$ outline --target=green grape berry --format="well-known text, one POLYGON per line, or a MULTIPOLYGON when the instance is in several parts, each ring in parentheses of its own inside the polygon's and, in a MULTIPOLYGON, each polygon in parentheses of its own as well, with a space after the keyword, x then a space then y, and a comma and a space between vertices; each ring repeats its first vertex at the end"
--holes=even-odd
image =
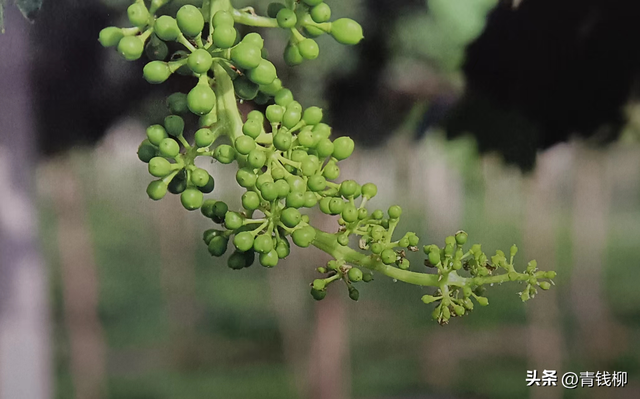
POLYGON ((254 236, 249 232, 242 232, 235 235, 233 242, 235 247, 240 251, 244 252, 248 251, 252 249, 254 245, 254 236))
POLYGON ((287 196, 290 192, 290 188, 287 182, 283 179, 279 179, 273 184, 275 184, 279 199, 283 199, 287 197, 287 196))
POLYGON ((402 212, 402 210, 400 206, 394 205, 395 206, 391 206, 388 210, 389 217, 393 219, 397 219, 401 216, 402 212))
POLYGON ((276 18, 277 15, 279 11, 285 8, 286 8, 285 4, 284 4, 276 2, 269 4, 267 10, 267 15, 271 18, 276 18))
POLYGON ((177 137, 182 135, 184 130, 184 119, 177 115, 170 115, 164 118, 164 126, 167 132, 170 136, 177 137))
POLYGON ((268 120, 272 123, 279 123, 281 122, 284 115, 285 109, 284 107, 276 104, 275 104, 268 106, 266 110, 266 116, 268 120))
POLYGON ((166 184, 161 180, 155 180, 150 183, 147 187, 146 192, 150 199, 155 200, 159 200, 163 198, 166 194, 168 189, 166 184))
MULTIPOLYGON (((284 107, 285 107, 290 103, 294 101, 294 98, 292 92, 288 89, 284 88, 280 90, 279 90, 274 97, 274 101, 275 101, 277 105, 284 107)), ((284 115, 284 111, 283 109, 283 113, 284 115)))
POLYGON ((255 192, 251 191, 248 191, 243 194, 241 201, 242 199, 242 204, 244 208, 250 211, 257 210, 260 205, 260 199, 259 195, 255 192))
POLYGON ((304 58, 308 60, 313 60, 319 57, 319 47, 317 43, 314 39, 308 38, 298 43, 298 47, 300 55, 304 58))
POLYGON ((214 14, 212 22, 214 27, 216 29, 223 26, 233 26, 235 22, 231 13, 227 11, 223 10, 219 10, 214 14))
MULTIPOLYGON (((221 25, 215 27, 212 38, 215 45, 219 48, 226 49, 231 47, 235 44, 237 37, 237 32, 233 25, 221 25)), ((216 15, 222 12, 228 13, 224 11, 219 11, 216 15)))
POLYGON ((381 257, 382 262, 388 265, 395 264, 397 257, 397 256, 396 252, 392 249, 387 249, 383 250, 380 255, 381 257))
POLYGON ((181 92, 177 92, 168 96, 166 102, 166 107, 170 110, 172 114, 185 114, 188 110, 187 99, 187 95, 181 92))
POLYGON ((199 168, 197 168, 191 172, 191 182, 197 187, 203 187, 208 183, 211 176, 209 174, 206 170, 199 168))
POLYGON ((218 235, 212 238, 208 245, 208 250, 211 255, 216 257, 220 257, 226 253, 228 245, 228 239, 223 236, 218 235))
POLYGON ((261 168, 265 165, 266 161, 266 154, 262 151, 258 149, 254 149, 249 153, 247 157, 247 161, 251 167, 256 168, 256 169, 261 168))
POLYGON ((291 192, 287 195, 286 200, 286 206, 289 208, 295 208, 297 209, 303 207, 305 204, 305 197, 304 193, 298 192, 291 192))
POLYGON ((228 212, 225 214, 224 221, 225 225, 228 229, 232 230, 236 230, 243 226, 243 217, 239 214, 235 212, 228 212))
MULTIPOLYGON (((249 33, 243 37, 242 42, 250 44, 255 46, 262 50, 264 46, 264 40, 260 34, 255 32, 250 32, 252 33, 249 33)), ((262 57, 265 58, 267 57, 262 57)))
POLYGON ((260 188, 261 193, 263 197, 266 201, 273 201, 277 199, 278 197, 278 192, 277 188, 274 183, 270 182, 265 182, 260 188))
POLYGON ((347 233, 342 233, 337 236, 337 241, 340 245, 344 246, 348 246, 349 244, 349 237, 347 233))
POLYGON ((167 159, 160 157, 154 157, 149 161, 148 168, 149 173, 153 176, 158 177, 163 177, 167 175, 171 172, 171 163, 167 159))
POLYGON ((287 128, 287 129, 291 129, 299 123, 302 117, 302 115, 300 111, 296 109, 291 109, 287 108, 283 116, 283 120, 282 122, 283 126, 287 128))
POLYGON ((132 4, 128 7, 127 12, 128 18, 132 25, 138 27, 142 28, 146 26, 149 22, 150 16, 149 12, 144 3, 140 2, 137 2, 132 4))
POLYGON ((202 148, 209 147, 214 141, 215 137, 213 133, 210 129, 204 128, 200 128, 202 129, 197 130, 194 136, 194 140, 197 147, 202 148))
POLYGON ((183 33, 188 36, 194 37, 201 33, 204 27, 204 19, 200 10, 196 7, 192 5, 184 5, 177 11, 176 18, 177 24, 180 30, 183 33))
POLYGON ((159 17, 158 17, 154 25, 154 33, 161 39, 165 41, 175 41, 180 34, 180 30, 176 20, 170 16, 164 15, 159 17))
POLYGON ((327 293, 326 290, 317 290, 313 288, 311 290, 311 294, 314 299, 318 301, 322 300, 326 297, 327 293))
POLYGON ((257 66, 249 71, 247 77, 253 82, 259 85, 268 85, 272 83, 277 77, 277 72, 275 66, 269 61, 262 58, 257 66))
POLYGON ((178 173, 171 181, 168 185, 168 191, 173 194, 181 194, 187 187, 187 175, 186 170, 182 169, 178 173))
POLYGON ((330 211, 332 215, 336 215, 341 213, 344 208, 345 204, 343 200, 340 198, 333 198, 330 200, 329 207, 330 211))
POLYGON ((337 138, 333 143, 334 145, 334 150, 332 156, 339 160, 343 160, 349 157, 353 153, 355 146, 354 141, 348 137, 345 136, 337 138))
POLYGON ((237 138, 234 143, 237 152, 243 155, 246 155, 256 148, 256 144, 253 138, 246 135, 244 135, 237 138))
POLYGON ((238 251, 234 251, 234 253, 228 258, 227 263, 228 267, 232 269, 233 270, 240 270, 246 267, 246 258, 244 252, 238 251))
POLYGON ((118 51, 126 60, 131 61, 136 60, 140 58, 144 50, 144 42, 137 36, 124 36, 118 43, 117 47, 118 51))
POLYGON ((247 168, 240 168, 236 173, 236 180, 241 187, 246 188, 251 188, 256 185, 257 177, 255 173, 251 170, 247 168))
POLYGON ((335 162, 329 162, 325 167, 323 172, 323 176, 327 179, 330 180, 334 180, 338 178, 340 174, 340 170, 338 166, 337 166, 335 162))
POLYGON ((159 84, 165 82, 171 75, 171 71, 167 63, 162 61, 152 61, 147 63, 143 69, 143 76, 148 83, 155 84, 159 84))
POLYGON ((284 29, 293 28, 297 22, 297 18, 295 12, 287 8, 283 8, 277 13, 276 18, 279 26, 284 29))
POLYGON ((290 255, 290 245, 288 241, 286 239, 282 239, 277 242, 275 249, 279 259, 283 259, 290 255))
POLYGON ((253 244, 253 247, 256 252, 263 254, 267 253, 273 250, 274 247, 273 242, 271 235, 265 234, 261 234, 256 237, 253 244))
POLYGON ((363 277, 363 274, 361 270, 357 268, 353 267, 348 271, 348 277, 351 282, 357 282, 362 281, 363 277))
POLYGON ((322 176, 317 175, 315 176, 311 176, 308 181, 307 183, 309 190, 316 192, 323 191, 326 187, 326 179, 322 176))
POLYGON ((224 144, 217 147, 214 153, 214 157, 220 162, 224 164, 228 164, 232 163, 235 159, 236 153, 235 149, 232 146, 224 144))
POLYGON ((344 208, 341 213, 342 218, 348 223, 350 223, 354 222, 358 220, 358 209, 352 204, 347 204, 344 208))
POLYGON ((291 67, 299 65, 304 61, 305 57, 303 57, 297 44, 288 43, 284 50, 283 57, 286 64, 291 67))
POLYGON ((277 253, 275 249, 272 249, 272 250, 266 253, 261 253, 259 257, 259 260, 261 264, 265 267, 274 267, 277 265, 279 258, 277 253))
POLYGON ((178 143, 173 139, 168 137, 161 140, 158 146, 159 152, 162 156, 170 158, 174 158, 178 155, 180 151, 180 147, 178 143))
POLYGON ((273 139, 273 144, 277 149, 282 151, 286 151, 290 149, 292 144, 293 138, 292 134, 284 130, 277 133, 273 139))
POLYGON ((318 142, 315 148, 318 153, 318 157, 323 159, 333 154, 333 153, 335 149, 335 144, 328 138, 321 138, 318 142))
POLYGON ((208 84, 199 83, 190 91, 187 97, 187 103, 190 111, 197 115, 205 115, 212 111, 215 105, 216 99, 215 93, 208 84))
POLYGON ((331 214, 330 205, 331 197, 325 197, 321 199, 319 203, 320 203, 319 207, 322 213, 327 214, 331 214))
POLYGON ((363 185, 361 190, 363 197, 370 199, 376 196, 377 194, 377 187, 375 184, 371 183, 367 183, 363 185))
POLYGON ((167 133, 163 126, 159 125, 150 125, 146 131, 147 137, 150 143, 156 146, 158 146, 162 140, 168 137, 167 133))
POLYGON ((149 41, 145 47, 145 53, 150 60, 156 60, 160 61, 165 60, 168 55, 169 51, 168 47, 165 42, 158 39, 156 35, 152 35, 149 41))
POLYGON ((344 45, 354 45, 359 43, 363 38, 363 31, 361 25, 355 21, 349 18, 342 18, 332 22, 330 34, 331 33, 335 40, 344 45))
POLYGON ((282 211, 280 219, 286 227, 292 228, 296 227, 300 223, 301 219, 301 214, 297 209, 293 208, 287 208, 282 211))
POLYGON ((241 42, 231 50, 231 58, 234 63, 239 67, 245 69, 252 69, 258 67, 258 66, 262 60, 261 49, 254 45, 250 43, 241 42))
POLYGON ((235 93, 238 97, 244 100, 254 100, 259 92, 259 86, 251 81, 245 76, 241 76, 237 78, 233 81, 235 93))
POLYGON ((101 30, 99 34, 99 41, 102 46, 106 47, 110 47, 117 46, 120 41, 124 36, 121 28, 115 27, 107 27, 101 30))
POLYGON ((211 54, 206 50, 202 49, 198 49, 189 55, 187 60, 187 64, 192 71, 199 74, 206 73, 211 67, 212 63, 212 59, 211 54))
POLYGON ((321 122, 323 118, 323 113, 322 109, 318 107, 313 106, 304 110, 302 118, 307 125, 315 125, 321 122))
POLYGON ((293 231, 292 238, 295 244, 300 247, 304 248, 308 247, 315 238, 316 233, 314 228, 310 226, 306 226, 293 231))
POLYGON ((331 9, 328 4, 322 2, 312 7, 310 11, 310 15, 314 22, 318 23, 322 23, 327 22, 331 19, 331 9))
POLYGON ((191 211, 199 209, 202 204, 204 200, 202 192, 194 188, 188 188, 181 193, 181 202, 184 208, 191 211))

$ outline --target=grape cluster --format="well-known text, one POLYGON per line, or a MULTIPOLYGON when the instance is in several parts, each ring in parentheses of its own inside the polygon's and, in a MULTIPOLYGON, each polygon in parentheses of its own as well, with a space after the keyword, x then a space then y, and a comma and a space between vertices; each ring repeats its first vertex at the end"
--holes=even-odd
POLYGON ((327 32, 342 44, 355 45, 363 38, 361 26, 351 19, 343 18, 330 22, 331 8, 321 0, 290 1, 268 5, 268 17, 257 16, 252 8, 235 10, 229 0, 204 0, 202 8, 184 4, 174 15, 155 15, 171 0, 153 0, 148 10, 144 1, 137 0, 127 9, 132 28, 107 27, 100 32, 99 41, 103 46, 114 46, 126 60, 136 60, 145 52, 150 60, 143 68, 143 76, 150 84, 162 84, 175 73, 194 77, 195 84, 187 93, 175 92, 165 101, 170 113, 163 121, 147 127, 146 138, 138 148, 138 159, 148 164, 148 172, 156 178, 147 186, 147 195, 154 200, 160 200, 168 193, 179 195, 184 209, 198 211, 218 226, 204 232, 203 238, 212 256, 221 257, 232 247, 227 263, 232 270, 250 267, 257 259, 264 267, 273 267, 290 254, 291 243, 303 248, 315 245, 335 258, 316 270, 323 275, 311 283, 311 295, 319 301, 326 296, 328 286, 335 281, 343 281, 352 300, 360 298, 354 283, 373 281, 373 271, 413 284, 438 287, 436 296, 423 296, 424 303, 439 302, 433 317, 444 325, 451 316, 460 316, 473 307, 470 296, 483 305, 487 299, 473 293, 489 282, 528 281, 522 300, 534 296, 537 287, 548 289, 550 283, 537 280, 554 276, 539 271, 530 263, 526 273, 517 273, 513 267, 513 249, 509 263, 501 251, 489 259, 476 244, 465 254, 462 249, 468 237, 463 231, 446 239, 444 249, 433 245, 424 247, 427 258, 425 265, 437 268, 438 274, 411 272, 407 252, 418 252, 419 237, 410 231, 397 240, 392 239, 403 210, 395 204, 385 212, 379 209, 370 212, 366 205, 379 191, 374 183, 360 184, 353 180, 340 178, 339 162, 348 158, 354 152, 354 141, 348 137, 331 138, 331 127, 323 122, 323 109, 313 106, 304 108, 279 79, 274 64, 268 60, 262 36, 254 32, 241 36, 234 25, 280 28, 290 32, 284 57, 289 66, 317 58, 319 50, 314 38, 327 32), (214 191, 215 181, 208 171, 195 165, 198 157, 207 157, 222 165, 237 164, 236 183, 245 190, 240 199, 241 208, 231 209, 227 203, 204 196, 214 191), (317 208, 324 214, 336 216, 338 223, 337 233, 328 233, 313 227, 304 209, 317 208), (254 110, 243 117, 238 110, 238 101, 249 101, 264 105, 264 111, 254 110), (349 248, 352 238, 358 243, 359 251, 349 248), (506 269, 506 275, 492 275, 493 270, 506 269), (191 134, 184 126, 198 124, 191 134), (462 277, 457 273, 466 270, 472 277, 462 277))

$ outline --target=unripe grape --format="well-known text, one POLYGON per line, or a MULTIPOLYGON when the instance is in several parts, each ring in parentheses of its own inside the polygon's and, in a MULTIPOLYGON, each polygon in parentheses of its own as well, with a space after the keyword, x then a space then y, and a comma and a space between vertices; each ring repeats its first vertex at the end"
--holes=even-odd
POLYGON ((163 177, 167 175, 171 172, 171 164, 167 159, 160 157, 153 157, 149 162, 148 166, 148 170, 150 174, 156 177, 163 177))
POLYGON ((271 18, 276 18, 278 12, 286 7, 284 4, 275 2, 269 4, 267 10, 267 15, 271 18))
POLYGON ((277 264, 279 259, 278 256, 277 252, 273 249, 267 253, 260 254, 259 259, 260 263, 265 267, 275 267, 277 264))
POLYGON ((296 109, 289 109, 288 107, 283 116, 283 120, 282 123, 286 128, 291 129, 299 123, 302 117, 302 116, 301 112, 296 109))
POLYGON ((187 188, 181 195, 181 202, 184 208, 191 211, 199 209, 202 204, 204 200, 202 192, 194 188, 187 188))
POLYGON ((308 247, 315 238, 316 233, 314 228, 310 226, 305 226, 305 227, 298 229, 292 234, 292 238, 294 242, 297 246, 305 248, 308 247))
POLYGON ((187 95, 183 93, 177 92, 167 97, 166 104, 167 108, 171 111, 172 114, 185 114, 188 110, 187 99, 187 95))
POLYGON ((348 137, 345 136, 337 138, 334 142, 334 150, 332 156, 336 158, 338 161, 343 160, 349 157, 353 153, 355 146, 354 141, 348 137))
POLYGON ((273 240, 271 236, 272 235, 262 234, 256 237, 253 244, 253 247, 256 252, 264 254, 270 252, 273 248, 273 240))
MULTIPOLYGON (((316 194, 313 192, 308 191, 304 193, 305 201, 304 207, 309 208, 313 208, 317 203, 318 202, 316 194)), ((307 215, 303 215, 303 221, 304 221, 306 217, 306 221, 308 224, 308 217, 307 215)))
POLYGON ((314 299, 318 301, 322 300, 326 297, 327 293, 325 290, 317 290, 313 288, 311 290, 311 294, 314 299))
POLYGON ((359 23, 349 18, 341 18, 331 23, 331 34, 335 40, 344 45, 354 45, 360 42, 364 38, 362 28, 359 23))
POLYGON ((468 238, 468 234, 467 233, 463 231, 456 232, 455 239, 458 245, 462 245, 466 244, 468 238))
POLYGON ((368 217, 368 210, 365 208, 360 208, 362 209, 358 209, 358 219, 363 220, 368 217))
POLYGON ((325 280, 323 279, 315 279, 312 283, 312 285, 313 289, 318 290, 323 290, 325 289, 327 284, 325 280))
POLYGON ((240 270, 246 267, 246 258, 244 253, 240 251, 234 251, 234 253, 228 258, 227 263, 228 267, 232 269, 233 270, 240 270))
POLYGON ((234 24, 234 20, 232 14, 229 12, 224 10, 220 10, 215 13, 215 14, 212 21, 213 22, 213 26, 217 29, 218 27, 225 26, 233 26, 234 24))
POLYGON ((307 148, 313 148, 317 143, 315 139, 315 137, 313 133, 310 129, 305 129, 307 130, 302 130, 297 136, 299 144, 307 148))
POLYGON ((293 208, 287 208, 282 211, 280 219, 284 225, 290 228, 294 228, 300 223, 301 219, 301 214, 297 209, 293 208))
POLYGON ((212 36, 214 44, 219 48, 226 49, 231 47, 235 44, 237 37, 237 32, 233 25, 222 25, 220 26, 216 26, 212 36))
POLYGON ((276 104, 275 104, 268 106, 266 110, 266 116, 268 120, 272 123, 279 123, 281 122, 284 115, 285 109, 284 107, 276 104))
POLYGON ((356 222, 355 221, 359 219, 358 218, 358 212, 357 208, 353 205, 351 204, 347 204, 344 208, 341 213, 342 218, 348 223, 356 222))
POLYGON ((131 61, 136 60, 140 58, 144 50, 144 42, 137 36, 124 36, 118 43, 118 52, 127 60, 131 61))
POLYGON ((314 126, 313 131, 315 135, 322 138, 326 138, 328 139, 331 135, 331 127, 328 125, 324 123, 318 123, 318 124, 314 126))
POLYGON ((220 162, 224 164, 228 164, 232 163, 235 159, 236 152, 234 148, 229 145, 221 145, 217 147, 214 153, 214 157, 220 162))
MULTIPOLYGON (((214 207, 217 201, 212 199, 208 199, 203 202, 203 203, 201 207, 201 212, 204 216, 208 218, 212 218, 216 216, 214 212, 214 207)), ((216 230, 210 230, 213 231, 218 231, 216 230)))
POLYGON ((200 10, 196 7, 192 5, 183 5, 178 11, 176 17, 177 24, 179 28, 185 35, 189 36, 194 37, 201 33, 203 29, 204 25, 204 19, 202 14, 200 10))
POLYGON ((363 281, 362 280, 363 275, 361 270, 355 267, 352 267, 347 273, 348 278, 349 276, 349 281, 356 283, 359 281, 363 281))
POLYGON ((291 67, 299 65, 305 60, 301 53, 299 48, 297 44, 288 43, 284 50, 283 57, 286 64, 291 67))
POLYGON ((246 135, 237 138, 234 144, 237 152, 243 155, 246 155, 256 148, 256 144, 253 138, 246 135))
POLYGON ((510 249, 510 256, 512 257, 516 256, 516 255, 518 251, 518 249, 516 245, 514 244, 510 249))
POLYGON ((307 125, 315 125, 321 122, 323 118, 323 112, 321 108, 313 106, 304 110, 302 118, 307 125))
POLYGON ((392 249, 388 248, 388 249, 383 250, 381 254, 381 258, 382 262, 388 265, 394 264, 396 262, 397 256, 396 252, 392 249))
POLYGON ((266 154, 262 151, 258 149, 255 149, 249 153, 247 157, 247 161, 249 165, 256 169, 261 168, 265 165, 266 161, 266 154))
POLYGON ((264 184, 269 183, 273 183, 274 181, 271 175, 267 174, 268 173, 264 173, 260 175, 257 180, 256 183, 257 188, 261 190, 264 184))
POLYGON ((439 264, 441 260, 439 251, 437 252, 433 250, 428 254, 428 259, 431 264, 435 266, 435 265, 439 264))
POLYGON ((178 143, 173 139, 168 137, 161 140, 158 146, 160 154, 165 157, 174 158, 178 155, 180 151, 180 147, 178 143))
POLYGON ((336 215, 341 213, 344 208, 345 203, 344 202, 341 198, 332 198, 329 204, 329 207, 332 215, 336 215))
POLYGON ((335 145, 330 139, 326 138, 321 138, 318 142, 315 148, 318 153, 318 157, 323 159, 333 154, 333 153, 335 149, 335 145))
POLYGON ((278 150, 285 151, 290 150, 293 139, 292 134, 287 131, 282 130, 278 132, 273 139, 273 144, 278 150))
POLYGON ((128 7, 127 12, 128 18, 132 25, 141 28, 145 27, 148 24, 150 16, 149 12, 144 4, 145 3, 137 2, 128 7))
POLYGON ((245 69, 252 69, 258 67, 262 59, 261 52, 260 48, 250 43, 242 42, 231 50, 231 57, 233 62, 239 67, 245 69))
POLYGON ((164 42, 159 39, 153 34, 150 39, 145 48, 145 53, 149 59, 154 60, 161 61, 165 59, 168 55, 169 49, 165 42, 164 42))
POLYGON ((299 52, 301 56, 308 60, 313 60, 319 57, 319 47, 317 43, 314 39, 308 38, 300 42, 298 45, 299 52))
MULTIPOLYGON (((290 103, 294 101, 294 98, 292 92, 288 89, 284 88, 280 90, 279 90, 274 97, 274 101, 275 101, 277 105, 285 107, 290 103)), ((283 113, 284 115, 284 111, 283 109, 283 113)))
POLYGON ((376 243, 378 242, 371 244, 371 251, 375 254, 382 254, 380 253, 384 250, 384 246, 380 243, 376 243))
POLYGON ((233 81, 234 87, 235 92, 238 97, 244 100, 251 100, 255 99, 258 94, 259 89, 259 85, 252 82, 245 76, 240 76, 233 81))
POLYGON ((322 3, 325 0, 303 0, 304 3, 310 6, 315 6, 322 3))
POLYGON ((290 188, 288 184, 284 179, 279 179, 281 180, 278 180, 274 183, 278 194, 278 199, 282 199, 286 198, 290 191, 290 188))
POLYGON ((177 115, 170 115, 164 118, 164 126, 167 132, 170 136, 177 137, 182 135, 184 130, 184 119, 177 115))
POLYGON ((544 290, 549 290, 551 288, 551 284, 548 282, 544 281, 539 283, 540 288, 544 290))
POLYGON ((162 61, 151 61, 144 66, 143 72, 143 76, 148 83, 155 84, 159 84, 165 82, 171 75, 171 71, 167 63, 162 61))
POLYGON ((198 49, 191 53, 188 58, 187 64, 192 71, 199 74, 205 73, 211 68, 212 62, 212 58, 209 52, 203 49, 198 49))
POLYGON ((212 130, 205 128, 197 130, 194 136, 194 140, 197 147, 202 148, 209 147, 214 141, 214 136, 212 130))
POLYGON ((298 192, 291 192, 287 195, 286 200, 286 206, 289 208, 300 208, 304 206, 305 202, 305 197, 304 193, 298 192))
POLYGON ((187 103, 190 111, 197 115, 205 115, 212 111, 215 105, 216 99, 215 93, 208 84, 202 83, 198 83, 189 93, 187 97, 187 103))
POLYGON ((233 242, 235 247, 240 251, 244 252, 248 251, 252 249, 254 244, 254 239, 253 235, 249 232, 242 232, 235 235, 233 242))
POLYGON ((389 217, 393 219, 397 219, 401 216, 402 212, 402 210, 400 206, 394 205, 395 206, 391 206, 388 211, 389 217))
POLYGON ((286 29, 291 28, 295 26, 297 22, 297 18, 295 12, 287 8, 283 8, 277 13, 276 18, 279 26, 286 29))
POLYGON ((158 17, 154 25, 154 33, 161 39, 167 41, 175 41, 180 34, 180 30, 178 27, 177 21, 170 16, 164 15, 159 17, 158 17))
POLYGON ((319 205, 320 211, 325 214, 331 214, 330 206, 331 198, 332 197, 325 197, 320 200, 319 205))
POLYGON ((284 179, 286 176, 286 170, 282 167, 278 166, 274 166, 271 171, 271 174, 274 180, 284 179))
POLYGON ((225 225, 228 229, 232 230, 236 230, 243 226, 243 217, 239 214, 235 212, 228 212, 225 214, 224 221, 225 225))
POLYGON ((167 185, 161 180, 155 180, 150 183, 147 188, 146 192, 150 199, 157 201, 161 199, 166 195, 167 191, 167 185))
POLYGON ((351 286, 352 287, 349 287, 348 291, 350 299, 357 301, 359 300, 359 292, 356 288, 351 286))
POLYGON ((205 170, 200 168, 198 168, 191 172, 191 181, 194 185, 198 187, 202 187, 206 185, 208 182, 210 177, 209 173, 205 170))
POLYGON ((168 137, 167 133, 163 126, 159 125, 150 125, 146 131, 147 137, 150 143, 156 146, 158 146, 162 140, 168 137))
POLYGON ((110 47, 117 46, 120 41, 124 36, 121 28, 115 27, 106 27, 100 31, 99 36, 99 41, 102 46, 106 47, 110 47))
POLYGON ((253 82, 259 85, 268 85, 272 83, 277 77, 277 72, 275 67, 269 60, 262 59, 257 66, 249 71, 247 77, 253 82))
POLYGON ((357 189, 358 184, 353 180, 346 180, 340 184, 339 192, 342 196, 347 198, 353 196, 355 193, 357 189))
POLYGON ((323 172, 323 176, 327 179, 330 180, 334 180, 338 178, 340 174, 340 170, 338 166, 337 166, 335 162, 329 162, 325 167, 323 172))
POLYGON ((240 168, 236 173, 236 180, 241 187, 246 188, 251 188, 255 186, 257 180, 257 176, 251 169, 245 168, 240 168))
MULTIPOLYGON (((254 32, 250 32, 252 33, 249 33, 243 37, 242 42, 250 44, 255 46, 262 50, 264 46, 264 41, 262 37, 259 33, 254 32)), ((262 57, 265 58, 267 57, 262 57)))
POLYGON ((310 11, 310 15, 314 22, 319 23, 323 23, 329 21, 331 18, 331 9, 329 5, 323 2, 322 2, 314 6, 310 11))
POLYGON ((476 299, 481 306, 487 306, 488 304, 489 303, 487 298, 485 297, 477 296, 476 299))
POLYGON ((282 89, 282 82, 280 79, 276 78, 271 84, 267 85, 259 85, 260 91, 269 96, 275 96, 276 93, 281 89, 282 89))
POLYGON ((206 193, 204 194, 210 193, 214 190, 215 186, 215 182, 212 176, 209 176, 209 178, 207 182, 204 186, 198 188, 201 192, 206 193))
POLYGON ((322 36, 325 32, 322 30, 314 26, 308 25, 304 25, 304 29, 307 34, 307 36, 313 37, 317 37, 322 36))
POLYGON ((307 183, 309 190, 316 192, 323 191, 326 187, 326 179, 322 176, 317 175, 309 178, 307 183))
POLYGON ((377 187, 375 184, 371 183, 367 183, 362 186, 362 193, 363 197, 370 199, 376 196, 377 194, 377 187))
POLYGON ((242 199, 242 204, 244 208, 250 211, 256 210, 260 205, 260 199, 259 195, 255 192, 251 191, 248 191, 243 194, 241 201, 242 199))
POLYGON ((286 239, 282 239, 277 242, 275 249, 279 259, 283 259, 287 257, 290 253, 290 247, 289 243, 286 239))
POLYGON ((223 236, 214 236, 208 245, 208 250, 211 255, 217 257, 221 257, 227 251, 228 243, 228 239, 223 236))

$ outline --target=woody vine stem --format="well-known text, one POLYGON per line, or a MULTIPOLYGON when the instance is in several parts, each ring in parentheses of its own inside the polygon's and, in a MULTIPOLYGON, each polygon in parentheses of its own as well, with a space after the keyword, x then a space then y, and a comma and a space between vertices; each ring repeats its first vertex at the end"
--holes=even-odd
POLYGON ((235 9, 229 0, 205 0, 200 8, 189 4, 172 8, 171 0, 135 1, 126 9, 132 28, 107 27, 100 32, 99 42, 106 47, 115 47, 126 60, 137 60, 145 53, 150 60, 143 69, 143 76, 150 84, 162 84, 174 74, 192 77, 195 83, 188 93, 173 93, 165 101, 170 113, 162 122, 148 127, 147 136, 138 149, 139 159, 148 164, 149 173, 156 178, 146 189, 150 199, 160 200, 168 193, 179 195, 183 206, 190 211, 198 210, 219 227, 206 230, 203 238, 212 256, 220 257, 226 253, 232 240, 234 250, 226 262, 231 269, 243 269, 252 265, 257 255, 260 265, 273 267, 290 254, 290 241, 302 248, 314 246, 332 256, 332 260, 316 269, 321 276, 311 283, 311 293, 317 301, 325 298, 329 285, 344 284, 352 300, 359 300, 358 284, 372 282, 374 273, 417 286, 435 287, 434 295, 423 295, 422 302, 437 304, 431 316, 442 325, 474 309, 474 302, 484 306, 489 302, 483 294, 485 285, 515 281, 525 286, 519 295, 524 302, 536 295, 538 289, 549 290, 556 273, 538 270, 536 261, 529 262, 523 272, 517 272, 513 263, 518 249, 512 245, 508 255, 499 250, 492 256, 487 256, 478 243, 465 250, 469 236, 462 230, 446 238, 443 248, 433 244, 421 247, 427 256, 424 265, 412 266, 406 256, 407 252, 419 251, 419 238, 415 233, 395 234, 403 210, 395 204, 386 211, 368 210, 367 206, 379 189, 372 183, 360 184, 353 180, 341 180, 339 163, 354 152, 354 142, 348 137, 331 138, 331 127, 323 122, 323 110, 313 106, 304 108, 278 78, 276 67, 271 63, 260 34, 253 31, 242 36, 237 27, 282 29, 288 38, 283 60, 291 67, 318 58, 321 49, 313 38, 327 34, 343 45, 356 45, 364 38, 361 26, 349 17, 333 20, 330 6, 322 0, 289 0, 268 5, 267 16, 259 16, 253 8, 235 9), (242 209, 233 212, 225 202, 203 197, 214 191, 215 181, 208 171, 197 166, 196 159, 201 157, 217 160, 218 166, 236 164, 236 182, 246 190, 240 199, 242 209), (335 233, 319 230, 301 210, 318 207, 322 213, 336 216, 338 224, 335 233), (243 116, 238 109, 238 101, 252 101, 257 108, 243 116), (184 127, 197 124, 191 133, 184 127), (357 242, 357 250, 348 245, 357 242))

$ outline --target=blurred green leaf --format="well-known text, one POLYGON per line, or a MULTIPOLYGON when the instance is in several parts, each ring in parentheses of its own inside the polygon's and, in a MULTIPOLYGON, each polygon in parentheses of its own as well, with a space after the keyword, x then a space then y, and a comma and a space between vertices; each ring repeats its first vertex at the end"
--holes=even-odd
POLYGON ((14 0, 17 6, 25 17, 30 21, 33 21, 35 18, 42 5, 43 0, 14 0))

